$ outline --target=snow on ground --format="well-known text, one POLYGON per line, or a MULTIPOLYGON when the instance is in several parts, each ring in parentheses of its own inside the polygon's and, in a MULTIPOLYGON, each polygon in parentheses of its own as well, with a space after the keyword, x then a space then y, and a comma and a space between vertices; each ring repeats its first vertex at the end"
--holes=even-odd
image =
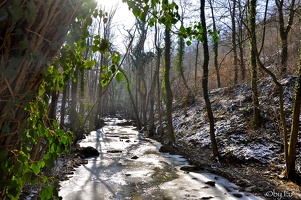
MULTIPOLYGON (((232 88, 222 88, 214 90, 210 93, 210 97, 215 118, 215 133, 219 148, 221 154, 235 157, 235 161, 244 163, 245 162, 272 163, 283 167, 283 144, 280 130, 281 126, 279 114, 279 97, 277 89, 270 78, 262 79, 258 84, 260 95, 260 103, 263 119, 261 128, 254 129, 252 123, 252 113, 253 113, 251 88, 249 84, 244 84, 238 85, 232 88)), ((175 132, 179 143, 184 143, 187 141, 199 148, 206 148, 210 147, 209 127, 209 122, 206 115, 205 105, 201 99, 187 109, 187 114, 185 117, 183 109, 177 109, 174 113, 174 118, 175 132)), ((289 76, 281 81, 284 87, 284 102, 286 115, 289 129, 291 120, 291 108, 293 103, 295 76, 289 76)), ((300 151, 296 151, 300 153, 297 155, 299 166, 301 156, 300 151)), ((301 144, 301 140, 299 136, 298 147, 300 148, 301 144)))

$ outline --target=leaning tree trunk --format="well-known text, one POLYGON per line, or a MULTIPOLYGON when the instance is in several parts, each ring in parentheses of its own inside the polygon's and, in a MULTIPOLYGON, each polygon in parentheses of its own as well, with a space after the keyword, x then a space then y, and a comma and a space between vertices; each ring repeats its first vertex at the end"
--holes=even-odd
MULTIPOLYGON (((286 162, 286 175, 288 179, 292 180, 296 180, 296 154, 298 138, 299 126, 300 119, 301 97, 301 45, 300 48, 299 52, 300 56, 298 72, 298 75, 295 88, 295 99, 292 116, 292 121, 290 137, 287 155, 286 162)), ((300 19, 301 21, 301 17, 300 15, 300 19)))
MULTIPOLYGON (((56 56, 57 52, 65 40, 69 25, 74 21, 76 13, 81 5, 80 1, 74 0, 65 1, 59 0, 38 1, 34 0, 30 1, 26 0, 14 1, 12 0, 0 1, 1 16, 0 22, 0 82, 1 86, 0 91, 0 133, 0 155, 1 153, 0 163, 8 163, 9 166, 13 166, 18 157, 18 153, 22 145, 21 135, 29 114, 24 108, 27 105, 35 98, 40 85, 43 79, 42 73, 46 68, 48 63, 56 56)), ((12 172, 5 171, 5 169, 1 169, 0 186, 0 200, 5 198, 8 180, 13 176, 12 172)))

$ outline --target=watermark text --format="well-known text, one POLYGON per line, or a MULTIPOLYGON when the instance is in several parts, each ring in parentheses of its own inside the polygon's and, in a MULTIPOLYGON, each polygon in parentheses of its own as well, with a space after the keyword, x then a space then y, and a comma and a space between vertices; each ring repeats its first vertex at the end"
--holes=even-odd
POLYGON ((284 191, 280 192, 282 191, 276 191, 274 188, 273 190, 266 192, 265 195, 267 197, 279 199, 279 200, 285 198, 289 198, 293 197, 293 193, 291 192, 284 191))

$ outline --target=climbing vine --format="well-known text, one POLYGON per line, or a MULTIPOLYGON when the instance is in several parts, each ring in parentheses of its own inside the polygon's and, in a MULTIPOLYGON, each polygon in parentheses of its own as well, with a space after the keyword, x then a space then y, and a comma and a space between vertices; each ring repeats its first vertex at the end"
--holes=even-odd
MULTIPOLYGON (((53 91, 62 90, 67 81, 73 74, 76 66, 81 70, 90 69, 96 64, 95 59, 83 59, 83 52, 87 51, 88 46, 86 42, 89 35, 89 27, 92 23, 92 17, 102 17, 106 21, 106 14, 96 8, 95 0, 76 1, 72 0, 63 2, 56 0, 51 0, 43 3, 38 1, 13 0, 0 2, 0 50, 1 54, 0 83, 5 86, 0 89, 0 109, 1 113, 0 126, 1 133, 0 138, 0 199, 18 199, 25 185, 35 185, 40 187, 39 194, 41 199, 58 198, 57 189, 57 180, 47 175, 46 171, 52 167, 55 161, 63 152, 68 153, 74 137, 73 133, 59 128, 57 121, 48 118, 48 108, 50 100, 49 92, 53 91), (56 55, 57 59, 49 67, 49 64, 56 55), (61 49, 62 43, 67 40, 61 49), (56 52, 61 48, 59 55, 56 52)), ((111 69, 113 76, 119 71, 111 69)), ((93 52, 102 50, 101 46, 93 52)))

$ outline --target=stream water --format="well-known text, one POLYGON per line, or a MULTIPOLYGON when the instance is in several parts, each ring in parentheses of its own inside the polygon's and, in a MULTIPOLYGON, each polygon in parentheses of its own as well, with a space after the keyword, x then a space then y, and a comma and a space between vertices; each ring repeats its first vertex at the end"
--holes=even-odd
POLYGON ((106 119, 106 126, 99 130, 90 132, 92 133, 80 142, 80 146, 86 147, 90 146, 94 147, 100 152, 100 156, 87 159, 88 163, 78 167, 69 180, 60 182, 61 185, 59 194, 65 200, 124 200, 128 199, 137 200, 161 200, 204 199, 218 199, 222 200, 229 199, 263 199, 250 194, 239 192, 239 187, 225 179, 219 176, 210 173, 202 172, 187 172, 180 170, 180 167, 188 165, 186 159, 178 155, 171 155, 167 153, 161 153, 157 150, 162 146, 156 141, 146 138, 131 126, 117 126, 117 123, 124 121, 113 118, 106 119))

